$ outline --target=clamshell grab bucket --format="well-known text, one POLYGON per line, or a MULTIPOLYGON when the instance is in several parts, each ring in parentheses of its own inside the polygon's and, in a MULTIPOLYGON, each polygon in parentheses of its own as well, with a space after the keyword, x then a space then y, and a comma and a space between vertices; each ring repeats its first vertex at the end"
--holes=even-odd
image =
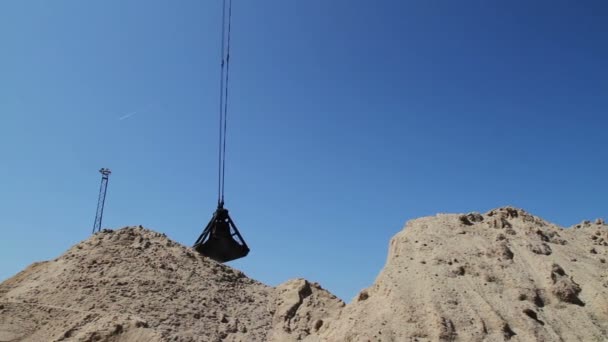
POLYGON ((219 262, 226 262, 244 257, 249 253, 249 248, 240 234, 236 226, 230 217, 227 210, 220 205, 213 215, 210 221, 200 236, 195 243, 193 247, 196 251, 203 255, 211 258, 219 262))

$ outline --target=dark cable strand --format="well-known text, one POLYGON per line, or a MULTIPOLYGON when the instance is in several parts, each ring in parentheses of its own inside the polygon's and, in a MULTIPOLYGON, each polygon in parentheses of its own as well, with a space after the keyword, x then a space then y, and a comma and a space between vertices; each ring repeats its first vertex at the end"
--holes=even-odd
POLYGON ((225 71, 224 67, 225 63, 225 31, 226 9, 226 0, 223 0, 222 19, 221 42, 221 67, 220 90, 219 113, 219 132, 218 155, 218 206, 221 198, 222 180, 222 161, 223 157, 222 155, 223 133, 222 128, 223 124, 224 96, 224 85, 225 71))
POLYGON ((226 151, 227 129, 228 100, 229 88, 229 77, 230 55, 231 29, 232 5, 232 0, 229 0, 228 19, 227 47, 226 56, 226 65, 225 86, 224 117, 223 147, 222 158, 222 173, 221 196, 221 202, 224 203, 225 179, 226 151))

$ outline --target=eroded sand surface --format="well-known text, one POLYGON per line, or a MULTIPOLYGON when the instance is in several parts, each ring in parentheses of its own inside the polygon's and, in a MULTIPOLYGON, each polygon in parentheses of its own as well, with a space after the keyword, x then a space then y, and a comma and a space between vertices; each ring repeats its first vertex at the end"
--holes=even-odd
POLYGON ((512 208, 501 208, 484 214, 454 215, 440 215, 413 220, 391 240, 388 260, 373 286, 361 292, 357 298, 343 310, 332 330, 323 336, 331 341, 351 340, 356 341, 454 341, 604 341, 608 340, 608 227, 600 220, 594 223, 588 222, 566 230, 520 210, 512 208))
POLYGON ((608 227, 601 219, 564 229, 518 209, 504 207, 482 214, 444 214, 412 220, 391 241, 387 261, 373 285, 362 291, 348 306, 317 284, 301 279, 295 279, 273 288, 248 278, 241 272, 203 257, 162 235, 137 226, 99 233, 73 247, 55 260, 34 264, 0 285, 0 341, 409 341, 606 341, 608 337, 608 227))
POLYGON ((319 287, 302 279, 293 280, 274 289, 248 278, 241 272, 201 256, 189 248, 171 241, 164 235, 141 228, 130 227, 115 231, 105 231, 97 234, 73 247, 56 260, 34 264, 0 285, 0 341, 265 341, 268 335, 286 336, 293 339, 307 334, 299 330, 302 324, 314 325, 297 315, 307 310, 306 305, 313 306, 319 312, 309 317, 322 320, 325 316, 322 310, 326 304, 329 311, 335 312, 343 303, 319 287), (277 326, 283 334, 273 331, 272 326, 277 326), (307 297, 300 303, 301 292, 307 297), (312 300, 320 302, 307 303, 312 300))

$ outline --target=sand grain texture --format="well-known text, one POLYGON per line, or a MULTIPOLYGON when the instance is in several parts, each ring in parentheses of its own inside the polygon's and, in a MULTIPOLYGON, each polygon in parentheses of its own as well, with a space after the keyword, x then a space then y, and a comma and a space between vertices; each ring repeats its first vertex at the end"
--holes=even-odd
POLYGON ((504 207, 482 214, 444 214, 412 220, 390 242, 388 259, 373 285, 363 290, 347 305, 317 284, 303 279, 293 279, 273 288, 246 277, 242 272, 203 257, 162 235, 137 226, 114 231, 103 231, 76 245, 55 260, 34 264, 0 285, 0 341, 280 341, 607 341, 608 334, 608 228, 602 220, 584 222, 568 229, 561 228, 519 209, 504 207))
POLYGON ((115 231, 104 231, 73 247, 56 260, 35 264, 2 284, 0 288, 0 297, 5 307, 0 317, 0 330, 11 332, 13 339, 31 341, 71 340, 78 341, 230 341, 264 340, 272 319, 267 308, 272 288, 250 279, 240 272, 202 257, 195 252, 170 240, 166 236, 140 228, 131 227, 115 231))
POLYGON ((603 341, 608 340, 608 268, 604 260, 608 254, 608 228, 600 219, 596 223, 586 222, 570 229, 563 229, 518 209, 507 207, 490 211, 483 215, 476 213, 465 215, 443 214, 413 220, 391 240, 387 263, 371 287, 361 292, 357 298, 343 310, 333 329, 323 336, 330 341, 603 341))

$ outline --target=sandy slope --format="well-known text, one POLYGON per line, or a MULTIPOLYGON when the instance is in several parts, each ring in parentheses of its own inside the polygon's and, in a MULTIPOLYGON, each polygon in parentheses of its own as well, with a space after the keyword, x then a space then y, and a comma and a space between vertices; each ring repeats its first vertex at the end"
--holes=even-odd
POLYGON ((273 288, 248 278, 241 272, 203 257, 157 233, 137 227, 99 233, 73 247, 56 260, 34 264, 0 285, 0 341, 298 341, 607 341, 608 336, 608 227, 601 221, 585 222, 570 229, 563 229, 518 209, 500 208, 484 214, 440 215, 413 220, 391 240, 387 263, 371 287, 362 291, 348 306, 318 285, 302 279, 295 279, 273 288))
MULTIPOLYGON (((275 293, 274 289, 248 278, 241 272, 203 257, 189 249, 170 240, 164 235, 140 228, 131 227, 115 231, 104 231, 73 247, 56 260, 35 264, 0 285, 0 341, 172 341, 267 341, 266 335, 279 334, 273 331, 273 322, 284 335, 283 341, 307 335, 296 327, 284 330, 307 308, 300 303, 298 291, 304 288, 308 300, 322 296, 329 303, 342 303, 316 285, 300 279, 290 282, 299 286, 295 288, 275 293)), ((325 317, 321 312, 316 319, 325 317)))
POLYGON ((351 341, 454 341, 604 341, 608 340, 608 266, 605 262, 608 257, 608 228, 602 221, 592 224, 588 222, 573 229, 565 230, 517 209, 501 208, 482 215, 440 215, 413 220, 391 240, 388 261, 372 287, 363 291, 341 314, 333 329, 324 335, 328 341, 351 341))

